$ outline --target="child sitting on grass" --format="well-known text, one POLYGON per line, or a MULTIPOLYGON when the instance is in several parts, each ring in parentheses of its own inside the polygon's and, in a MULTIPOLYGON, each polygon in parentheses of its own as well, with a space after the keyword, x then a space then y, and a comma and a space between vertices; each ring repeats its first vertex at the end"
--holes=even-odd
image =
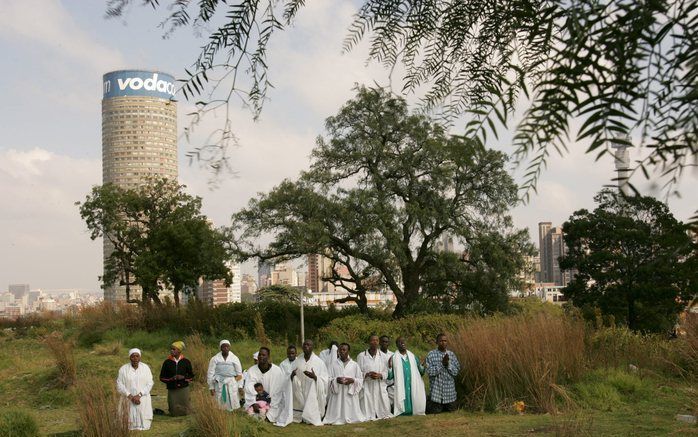
POLYGON ((257 383, 253 385, 257 394, 256 397, 256 402, 247 408, 247 413, 263 420, 266 416, 266 412, 269 410, 271 401, 269 393, 265 391, 262 383, 257 383))

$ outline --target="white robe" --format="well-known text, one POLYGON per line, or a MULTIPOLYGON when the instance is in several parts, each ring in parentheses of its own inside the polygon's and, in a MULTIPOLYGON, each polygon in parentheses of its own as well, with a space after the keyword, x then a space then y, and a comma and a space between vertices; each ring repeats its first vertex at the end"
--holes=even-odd
POLYGON ((293 418, 292 403, 292 398, 290 395, 290 382, 289 378, 283 370, 278 366, 272 364, 270 369, 264 374, 257 365, 250 367, 247 371, 248 378, 245 386, 245 401, 244 408, 246 409, 256 402, 256 397, 257 393, 254 388, 255 383, 261 383, 271 399, 270 409, 266 412, 266 418, 272 423, 278 426, 285 426, 292 422, 293 418))
POLYGON ((294 369, 295 371, 298 362, 297 359, 292 362, 287 358, 279 364, 279 366, 284 373, 288 376, 290 377, 291 374, 294 369))
POLYGON ((357 355, 357 362, 365 379, 363 383, 363 389, 360 397, 362 410, 366 420, 377 420, 392 417, 387 389, 388 366, 387 361, 386 354, 378 350, 374 358, 367 350, 357 355), (382 378, 376 380, 365 377, 368 372, 376 372, 381 374, 382 378))
POLYGON ((333 364, 329 373, 330 377, 328 403, 327 408, 326 415, 323 421, 324 424, 338 425, 362 422, 366 420, 361 410, 359 395, 363 385, 363 376, 359 365, 354 361, 350 359, 345 363, 338 359, 333 364), (340 384, 336 381, 338 377, 348 377, 354 379, 353 383, 348 385, 340 384))
POLYGON ((138 368, 134 369, 130 363, 122 366, 119 370, 116 384, 118 393, 124 397, 141 394, 140 403, 141 404, 137 405, 128 400, 129 415, 129 430, 149 430, 152 422, 153 412, 150 391, 152 390, 154 383, 150 368, 145 363, 139 363, 138 368))
POLYGON ((207 375, 207 382, 210 389, 215 391, 215 395, 221 408, 231 411, 240 407, 238 392, 238 382, 235 377, 242 375, 242 367, 239 358, 230 351, 225 359, 221 351, 210 359, 207 375))
POLYGON ((307 362, 303 354, 296 359, 297 363, 297 371, 295 376, 292 381, 293 403, 293 408, 294 422, 305 422, 317 426, 322 425, 322 420, 325 410, 328 387, 328 373, 325 364, 318 356, 313 353, 307 362), (317 380, 313 380, 302 372, 311 370, 315 373, 317 380))
MULTIPOLYGON (((410 352, 406 351, 410 363, 411 379, 412 415, 424 415, 426 408, 426 393, 423 381, 418 369, 417 362, 414 355, 410 352)), ((397 350, 393 355, 393 361, 392 361, 394 377, 394 408, 393 415, 398 416, 404 412, 405 389, 402 356, 397 350)))
POLYGON ((318 356, 324 362, 329 373, 329 369, 331 368, 334 361, 338 360, 338 354, 337 356, 338 347, 334 345, 330 349, 326 349, 321 351, 318 356))

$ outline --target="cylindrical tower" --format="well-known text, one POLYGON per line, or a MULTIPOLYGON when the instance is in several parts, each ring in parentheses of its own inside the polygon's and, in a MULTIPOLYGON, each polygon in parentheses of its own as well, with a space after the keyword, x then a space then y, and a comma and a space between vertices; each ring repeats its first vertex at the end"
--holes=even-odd
MULTIPOLYGON (((120 70, 107 73, 103 76, 102 133, 103 183, 112 183, 125 188, 134 188, 144 183, 148 177, 163 177, 176 179, 178 171, 177 136, 177 114, 175 97, 176 89, 174 78, 168 74, 156 71, 132 70, 120 70)), ((105 300, 114 301, 125 301, 125 286, 105 287, 105 300)), ((105 239, 104 248, 104 258, 112 251, 105 239)), ((131 297, 140 296, 140 290, 132 287, 131 297)))

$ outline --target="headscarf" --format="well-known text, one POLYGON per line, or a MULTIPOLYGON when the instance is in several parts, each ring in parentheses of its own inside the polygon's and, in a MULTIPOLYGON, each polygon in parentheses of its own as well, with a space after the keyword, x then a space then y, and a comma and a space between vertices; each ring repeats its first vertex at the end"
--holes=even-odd
POLYGON ((171 347, 178 349, 180 352, 184 350, 185 346, 184 342, 182 341, 176 341, 171 344, 171 347))
POLYGON ((136 353, 140 356, 142 356, 141 351, 141 350, 137 348, 133 348, 129 350, 128 355, 129 357, 135 353, 136 353))
POLYGON ((225 339, 219 342, 219 348, 223 345, 225 344, 230 345, 230 341, 225 339))
POLYGON ((258 360, 258 356, 259 352, 255 352, 253 355, 253 359, 256 361, 258 360))

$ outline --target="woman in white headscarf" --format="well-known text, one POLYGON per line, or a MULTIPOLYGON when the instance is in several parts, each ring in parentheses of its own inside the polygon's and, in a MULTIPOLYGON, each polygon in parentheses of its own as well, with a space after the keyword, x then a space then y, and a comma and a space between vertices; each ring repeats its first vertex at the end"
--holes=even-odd
POLYGON ((150 368, 144 363, 141 362, 141 350, 134 348, 129 351, 130 363, 123 365, 119 371, 116 383, 118 393, 127 399, 128 405, 129 430, 146 430, 150 429, 153 413, 150 393, 153 387, 154 383, 150 368))
POLYGON ((221 340, 219 344, 220 352, 210 359, 207 375, 207 380, 212 397, 215 396, 222 408, 231 411, 240 407, 238 388, 238 383, 242 378, 242 367, 239 358, 230 351, 230 342, 227 340, 221 340))

